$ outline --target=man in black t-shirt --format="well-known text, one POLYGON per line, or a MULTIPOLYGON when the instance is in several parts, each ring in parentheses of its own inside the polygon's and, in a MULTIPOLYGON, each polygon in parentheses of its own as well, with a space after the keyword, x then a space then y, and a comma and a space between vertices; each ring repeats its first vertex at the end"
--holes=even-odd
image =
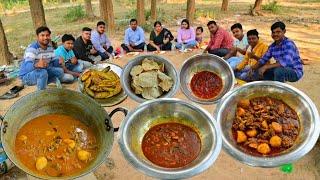
POLYGON ((98 54, 97 50, 94 48, 92 43, 90 39, 91 37, 91 29, 87 27, 84 27, 82 30, 82 35, 76 39, 76 40, 74 43, 74 51, 76 58, 82 60, 87 61, 93 64, 98 63, 96 62, 101 61, 101 57, 98 54))

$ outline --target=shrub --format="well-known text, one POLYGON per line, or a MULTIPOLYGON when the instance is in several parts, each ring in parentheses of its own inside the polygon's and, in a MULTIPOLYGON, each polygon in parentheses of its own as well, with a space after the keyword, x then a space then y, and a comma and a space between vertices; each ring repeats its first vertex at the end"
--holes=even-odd
POLYGON ((270 11, 274 13, 275 13, 279 12, 281 7, 279 6, 277 1, 272 1, 264 5, 262 5, 262 10, 270 11))
POLYGON ((64 16, 64 20, 68 22, 72 22, 77 21, 85 17, 86 15, 86 14, 83 7, 80 5, 73 7, 69 7, 67 10, 67 12, 64 16))

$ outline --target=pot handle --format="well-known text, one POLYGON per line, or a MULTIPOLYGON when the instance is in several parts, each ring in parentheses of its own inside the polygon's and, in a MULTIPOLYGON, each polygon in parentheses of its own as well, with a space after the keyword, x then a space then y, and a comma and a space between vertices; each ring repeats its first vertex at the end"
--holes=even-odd
POLYGON ((4 117, 0 115, 0 125, 4 124, 2 125, 4 126, 3 129, 3 133, 6 133, 6 129, 8 125, 8 123, 6 121, 4 122, 3 123, 4 117))
MULTIPOLYGON (((105 121, 106 126, 106 130, 109 131, 111 130, 111 127, 109 123, 111 122, 111 118, 115 113, 119 111, 123 113, 124 113, 125 117, 128 113, 128 110, 124 108, 120 107, 119 107, 115 109, 109 114, 107 114, 105 121)), ((119 130, 119 127, 115 128, 113 128, 113 131, 116 132, 119 130)))

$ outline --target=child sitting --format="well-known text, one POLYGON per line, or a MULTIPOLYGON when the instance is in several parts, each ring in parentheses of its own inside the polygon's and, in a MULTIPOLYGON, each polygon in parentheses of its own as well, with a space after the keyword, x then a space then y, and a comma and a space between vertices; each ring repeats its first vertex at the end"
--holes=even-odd
POLYGON ((82 63, 78 62, 77 58, 76 58, 74 53, 72 49, 73 49, 73 44, 75 40, 73 36, 68 34, 64 34, 62 37, 62 41, 63 45, 60 45, 54 52, 56 57, 57 56, 59 58, 59 62, 61 65, 65 73, 68 74, 73 75, 71 76, 67 76, 68 78, 68 80, 63 80, 66 82, 73 82, 75 78, 79 77, 80 73, 82 72, 84 68, 82 63))

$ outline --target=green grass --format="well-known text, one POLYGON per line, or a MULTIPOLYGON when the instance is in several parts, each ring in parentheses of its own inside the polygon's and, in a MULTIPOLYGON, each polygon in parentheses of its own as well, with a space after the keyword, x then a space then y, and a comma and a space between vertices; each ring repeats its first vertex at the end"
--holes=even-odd
POLYGON ((277 1, 273 0, 275 1, 272 1, 264 5, 262 5, 262 10, 270 11, 274 13, 277 13, 281 11, 281 6, 279 6, 277 1))
POLYGON ((85 10, 84 12, 84 7, 80 5, 77 6, 73 7, 71 7, 67 8, 67 12, 63 17, 66 22, 73 22, 83 19, 86 15, 85 10))

